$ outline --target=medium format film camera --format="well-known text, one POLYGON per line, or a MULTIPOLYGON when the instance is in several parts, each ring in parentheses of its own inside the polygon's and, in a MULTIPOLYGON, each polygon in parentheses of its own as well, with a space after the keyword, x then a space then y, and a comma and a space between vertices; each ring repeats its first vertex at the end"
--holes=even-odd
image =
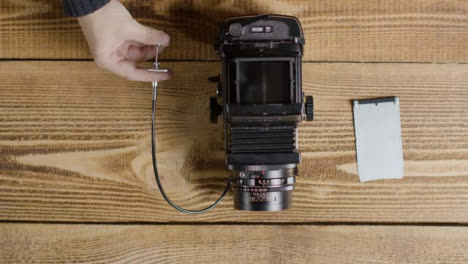
MULTIPOLYGON (((201 210, 188 210, 177 206, 166 195, 162 187, 156 166, 155 135, 156 84, 153 84, 153 162, 156 179, 161 193, 168 203, 179 211, 187 213, 202 213, 214 208, 222 199, 231 187, 233 191, 235 209, 257 211, 276 211, 290 208, 292 204, 292 195, 298 170, 297 165, 302 160, 297 148, 298 144, 297 126, 302 120, 313 121, 313 96, 304 97, 301 84, 301 60, 303 53, 304 38, 301 26, 297 18, 283 15, 262 15, 258 16, 246 16, 226 19, 221 26, 214 47, 223 62, 221 75, 210 79, 218 83, 217 97, 210 98, 211 121, 215 123, 221 114, 224 123, 226 162, 228 169, 232 171, 231 179, 219 199, 211 205, 201 210)), ((156 58, 154 71, 160 71, 156 58)))
POLYGON ((297 124, 303 120, 313 121, 313 100, 311 96, 304 97, 301 84, 301 58, 303 54, 304 37, 300 23, 296 17, 278 15, 262 15, 258 16, 248 16, 226 19, 222 25, 214 46, 222 61, 222 72, 219 81, 217 96, 221 98, 222 105, 218 105, 216 96, 210 99, 211 121, 216 122, 217 116, 222 113, 225 132, 226 162, 228 169, 232 171, 232 186, 235 209, 259 211, 276 211, 290 208, 292 203, 292 194, 295 184, 295 177, 298 173, 297 165, 302 160, 297 148, 297 124))

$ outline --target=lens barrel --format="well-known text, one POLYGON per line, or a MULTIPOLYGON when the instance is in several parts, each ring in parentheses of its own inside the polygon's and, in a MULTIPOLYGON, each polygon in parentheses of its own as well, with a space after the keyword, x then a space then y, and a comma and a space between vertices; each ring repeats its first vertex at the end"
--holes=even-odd
POLYGON ((276 211, 288 209, 292 206, 292 194, 295 184, 295 177, 297 174, 297 168, 296 164, 290 164, 286 165, 260 166, 239 166, 233 171, 232 186, 234 202, 234 208, 239 210, 256 211, 276 211))

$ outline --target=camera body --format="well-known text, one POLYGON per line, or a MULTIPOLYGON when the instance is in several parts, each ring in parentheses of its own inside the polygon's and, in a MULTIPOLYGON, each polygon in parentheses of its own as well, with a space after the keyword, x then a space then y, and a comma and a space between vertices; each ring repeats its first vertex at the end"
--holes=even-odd
POLYGON ((292 193, 298 172, 297 165, 302 160, 297 147, 297 125, 303 120, 313 120, 313 100, 311 96, 305 97, 302 91, 301 79, 304 38, 301 26, 297 18, 283 15, 260 15, 239 17, 226 19, 221 26, 214 46, 222 61, 222 72, 219 81, 217 97, 211 97, 211 121, 216 122, 218 116, 222 113, 224 125, 227 168, 232 171, 232 184, 235 209, 259 211, 276 211, 290 208, 292 203, 292 193), (218 106, 218 97, 223 102, 218 106))

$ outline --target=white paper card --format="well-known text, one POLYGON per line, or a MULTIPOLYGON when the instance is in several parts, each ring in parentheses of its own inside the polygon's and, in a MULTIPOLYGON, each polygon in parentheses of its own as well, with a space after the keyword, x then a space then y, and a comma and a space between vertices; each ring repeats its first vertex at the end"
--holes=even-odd
POLYGON ((361 182, 382 179, 397 179, 403 177, 403 160, 401 132, 399 100, 396 96, 390 98, 386 98, 371 100, 354 100, 354 123, 356 142, 358 173, 361 182))

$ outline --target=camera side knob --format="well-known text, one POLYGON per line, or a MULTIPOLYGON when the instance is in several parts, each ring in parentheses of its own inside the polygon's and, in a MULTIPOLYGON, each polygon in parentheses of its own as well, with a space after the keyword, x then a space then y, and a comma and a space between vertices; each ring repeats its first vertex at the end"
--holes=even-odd
POLYGON ((313 96, 306 96, 305 109, 306 107, 306 121, 313 121, 314 117, 314 107, 313 96))
POLYGON ((217 123, 218 116, 222 114, 222 106, 217 103, 217 97, 211 97, 210 100, 210 119, 211 123, 217 123))

